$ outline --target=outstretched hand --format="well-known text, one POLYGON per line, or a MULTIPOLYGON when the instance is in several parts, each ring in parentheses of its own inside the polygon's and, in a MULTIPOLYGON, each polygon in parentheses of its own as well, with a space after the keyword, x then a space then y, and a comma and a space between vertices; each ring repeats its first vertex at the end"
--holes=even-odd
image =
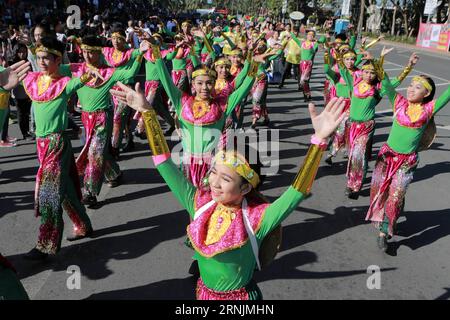
POLYGON ((151 107, 146 99, 145 94, 140 87, 140 82, 136 83, 135 90, 132 89, 120 82, 115 83, 121 88, 121 91, 112 89, 109 92, 121 102, 126 104, 135 110, 139 112, 143 112, 147 111, 151 109, 151 107))
POLYGON ((339 98, 332 98, 323 111, 319 114, 318 114, 314 104, 310 102, 308 106, 312 122, 313 127, 315 131, 315 136, 320 139, 325 140, 334 132, 345 117, 345 113, 343 113, 344 108, 346 103, 343 97, 339 98))
POLYGON ((410 57, 409 60, 409 65, 412 66, 416 65, 417 61, 418 63, 419 57, 416 52, 413 52, 410 57))
POLYGON ((6 90, 11 90, 17 86, 22 80, 24 80, 27 74, 31 70, 30 62, 26 62, 25 60, 21 60, 7 68, 2 72, 0 74, 0 85, 6 90))
POLYGON ((386 55, 394 49, 394 47, 390 48, 391 49, 386 49, 384 46, 383 48, 380 56, 382 57, 386 55))

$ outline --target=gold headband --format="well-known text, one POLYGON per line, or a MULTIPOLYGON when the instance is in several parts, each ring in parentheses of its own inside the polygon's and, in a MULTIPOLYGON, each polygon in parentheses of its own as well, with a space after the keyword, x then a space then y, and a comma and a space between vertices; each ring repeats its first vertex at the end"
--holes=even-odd
POLYGON ((227 59, 226 58, 222 58, 218 60, 214 63, 215 66, 226 65, 231 66, 231 62, 227 59))
POLYGON ((84 44, 82 44, 81 47, 82 50, 96 51, 100 51, 100 53, 103 49, 102 47, 96 46, 91 46, 84 44))
POLYGON ((111 37, 122 38, 120 39, 126 40, 126 37, 121 34, 118 32, 114 32, 111 37))
POLYGON ((425 89, 426 89, 430 92, 432 91, 432 87, 430 83, 424 78, 420 76, 414 76, 412 79, 412 81, 415 81, 421 83, 425 89))
POLYGON ((233 55, 242 55, 242 50, 240 49, 237 49, 230 51, 228 55, 232 56, 233 55))
POLYGON ((310 31, 306 33, 309 34, 315 35, 315 32, 314 31, 310 31))
POLYGON ((344 41, 342 39, 338 38, 334 41, 337 43, 343 43, 344 41))
POLYGON ((59 57, 62 57, 62 53, 56 50, 49 48, 45 47, 41 45, 36 48, 36 52, 47 52, 55 55, 59 57))
POLYGON ((188 21, 184 21, 181 26, 184 27, 186 25, 192 26, 190 25, 192 24, 188 21))
POLYGON ((198 76, 207 76, 215 78, 216 76, 216 72, 212 70, 206 68, 202 68, 202 69, 197 70, 192 73, 192 79, 196 78, 198 76))
POLYGON ((375 70, 374 65, 371 63, 367 64, 366 64, 362 66, 362 70, 375 70))
POLYGON ((230 151, 226 152, 222 150, 215 156, 214 163, 217 163, 225 165, 233 170, 251 184, 253 188, 257 187, 260 181, 259 176, 250 166, 246 160, 240 155, 234 152, 230 151))
POLYGON ((353 52, 352 51, 345 53, 343 56, 343 58, 354 57, 356 57, 356 54, 353 52))

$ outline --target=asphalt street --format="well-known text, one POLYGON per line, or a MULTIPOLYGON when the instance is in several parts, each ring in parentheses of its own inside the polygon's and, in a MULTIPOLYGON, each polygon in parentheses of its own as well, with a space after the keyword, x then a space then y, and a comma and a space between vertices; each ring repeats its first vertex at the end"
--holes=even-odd
MULTIPOLYGON (((365 218, 369 203, 369 189, 374 160, 369 163, 369 173, 359 200, 349 200, 344 193, 346 182, 346 161, 340 153, 333 168, 322 162, 310 196, 283 222, 283 245, 274 262, 264 270, 255 273, 255 277, 266 299, 450 299, 450 106, 446 106, 436 117, 437 137, 431 149, 420 153, 420 164, 406 197, 405 213, 398 225, 398 233, 388 254, 380 252, 376 244, 377 231, 365 218), (367 285, 372 269, 380 269, 380 289, 367 285)), ((44 263, 35 263, 24 260, 22 256, 35 245, 39 223, 33 212, 34 183, 38 165, 34 142, 19 141, 18 147, 0 149, 0 168, 4 171, 0 177, 0 250, 16 267, 21 280, 32 299, 194 299, 195 278, 187 274, 193 252, 184 245, 188 216, 178 203, 154 168, 146 141, 136 139, 136 150, 122 155, 119 164, 124 173, 124 184, 116 188, 104 186, 99 197, 102 206, 95 210, 87 209, 95 230, 94 237, 73 243, 63 240, 61 252, 44 263), (67 285, 69 266, 78 266, 81 272, 81 288, 70 290, 67 285)), ((267 178, 262 188, 263 192, 272 202, 290 185, 306 154, 312 129, 306 104, 291 78, 283 90, 271 85, 267 101, 273 128, 279 130, 279 168, 275 174, 267 178)), ((437 97, 450 83, 450 57, 436 54, 420 53, 420 60, 415 69, 398 90, 404 94, 413 74, 430 74, 437 84, 437 97)), ((383 142, 387 139, 392 119, 391 107, 386 98, 377 106, 376 130, 373 152, 374 158, 383 142)), ((318 52, 311 81, 314 101, 319 108, 323 106, 322 92, 324 79, 322 64, 323 54, 318 52)), ((411 49, 397 48, 386 57, 385 69, 390 76, 396 76, 407 62, 411 49)), ((251 108, 247 105, 245 122, 247 129, 251 120, 251 108)), ((19 137, 17 123, 10 126, 10 135, 19 137)), ((80 141, 75 138, 72 142, 76 153, 80 153, 80 141)), ((65 235, 69 234, 71 225, 65 215, 65 235)), ((379 54, 380 46, 372 52, 379 54)))

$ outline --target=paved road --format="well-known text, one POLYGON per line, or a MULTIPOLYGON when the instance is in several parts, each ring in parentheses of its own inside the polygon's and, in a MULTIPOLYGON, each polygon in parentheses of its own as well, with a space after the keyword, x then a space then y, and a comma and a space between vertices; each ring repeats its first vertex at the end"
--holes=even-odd
MULTIPOLYGON (((369 202, 370 171, 361 197, 355 201, 347 199, 344 194, 346 162, 340 155, 334 167, 322 164, 313 188, 313 196, 303 202, 284 223, 283 246, 276 260, 266 269, 256 274, 256 278, 266 299, 450 299, 450 202, 449 198, 450 160, 450 107, 446 107, 436 118, 438 136, 431 149, 420 154, 421 162, 407 195, 405 214, 398 226, 400 234, 390 255, 380 253, 375 245, 376 230, 364 220, 369 202), (373 264, 381 269, 381 288, 369 290, 367 268, 373 264)), ((1 150, 0 163, 3 173, 0 177, 0 249, 17 267, 19 275, 31 298, 36 299, 193 299, 195 281, 187 272, 192 252, 183 245, 188 218, 157 173, 150 159, 146 141, 137 141, 136 151, 122 155, 120 164, 125 176, 125 184, 113 189, 104 187, 99 198, 102 202, 101 208, 88 211, 96 231, 94 238, 72 243, 63 240, 61 254, 44 263, 32 263, 22 260, 23 255, 33 247, 37 238, 38 220, 33 215, 33 191, 37 162, 34 144, 21 142, 17 148, 1 150), (68 290, 66 283, 69 276, 67 269, 72 265, 79 266, 82 273, 80 290, 68 290)), ((273 127, 279 131, 281 149, 279 171, 264 182, 263 191, 271 200, 275 200, 292 181, 306 153, 312 131, 306 105, 295 90, 295 83, 291 80, 283 90, 271 87, 268 100, 273 127)), ((423 54, 413 74, 428 73, 436 80, 438 95, 449 83, 449 58, 423 54)), ((392 114, 385 98, 378 108, 374 155, 387 137, 392 114)), ((393 77, 407 61, 411 51, 399 47, 388 56, 385 68, 393 77)), ((315 102, 321 107, 323 102, 320 95, 324 79, 321 66, 322 54, 318 54, 312 78, 315 102)), ((72 140, 76 152, 80 152, 80 141, 72 140)), ((17 125, 12 125, 11 134, 18 136, 17 125)), ((70 225, 66 223, 65 232, 70 232, 70 225)), ((406 83, 398 90, 405 92, 406 83)), ((251 120, 247 111, 246 124, 251 120)))

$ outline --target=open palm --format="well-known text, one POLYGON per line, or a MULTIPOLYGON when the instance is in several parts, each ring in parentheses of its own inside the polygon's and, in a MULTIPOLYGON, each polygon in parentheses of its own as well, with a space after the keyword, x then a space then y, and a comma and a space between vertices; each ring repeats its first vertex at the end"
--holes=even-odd
POLYGON ((343 112, 346 103, 343 98, 333 98, 327 105, 323 111, 319 114, 318 114, 314 104, 310 103, 308 107, 316 137, 323 140, 329 137, 336 129, 342 121, 345 116, 343 112))
POLYGON ((117 84, 121 89, 121 91, 117 90, 110 90, 110 93, 120 101, 126 104, 135 110, 139 112, 144 112, 151 109, 151 107, 145 97, 144 93, 140 87, 140 83, 136 83, 135 90, 132 89, 120 82, 117 82, 117 84))

